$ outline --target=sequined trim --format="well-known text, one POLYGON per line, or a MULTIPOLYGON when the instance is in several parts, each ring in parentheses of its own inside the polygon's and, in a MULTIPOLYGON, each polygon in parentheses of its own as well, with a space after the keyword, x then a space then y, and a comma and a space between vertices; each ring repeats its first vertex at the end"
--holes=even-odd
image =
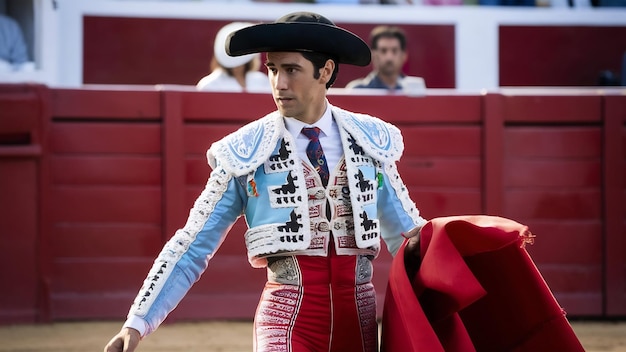
POLYGON ((285 285, 271 286, 264 289, 255 317, 255 350, 266 352, 286 352, 291 351, 290 339, 303 297, 302 286, 285 285))
POLYGON ((390 183, 392 187, 395 191, 400 201, 405 212, 410 215, 413 220, 415 226, 420 226, 424 225, 427 221, 420 216, 419 210, 415 204, 409 196, 408 188, 406 186, 402 181, 398 172, 397 167, 395 163, 390 163, 385 165, 386 173, 390 183))
POLYGON ((377 199, 378 182, 377 178, 379 163, 373 159, 362 149, 358 148, 354 138, 347 132, 341 129, 340 130, 343 145, 348 147, 344 147, 344 158, 346 162, 346 168, 347 182, 349 186, 352 212, 353 212, 354 235, 356 242, 358 248, 379 247, 381 235, 379 222, 374 205, 377 199))
POLYGON ((184 227, 176 232, 174 236, 168 241, 157 258, 152 268, 142 286, 131 308, 131 312, 141 317, 145 316, 167 280, 172 273, 176 264, 187 251, 191 243, 195 240, 197 235, 202 229, 205 223, 226 190, 231 177, 222 170, 215 170, 211 175, 204 190, 195 202, 188 219, 184 227))

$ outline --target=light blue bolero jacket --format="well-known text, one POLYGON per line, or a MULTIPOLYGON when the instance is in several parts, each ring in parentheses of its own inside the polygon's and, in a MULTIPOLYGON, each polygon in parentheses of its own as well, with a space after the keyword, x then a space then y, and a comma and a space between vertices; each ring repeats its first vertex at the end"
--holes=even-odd
MULTIPOLYGON (((156 329, 197 280, 237 219, 244 214, 249 229, 245 236, 248 258, 253 267, 266 267, 268 256, 282 254, 321 255, 307 252, 311 240, 307 186, 303 171, 303 165, 295 149, 295 141, 285 127, 283 117, 276 111, 243 127, 213 144, 207 153, 208 161, 213 170, 205 188, 194 204, 186 224, 168 241, 155 261, 128 314, 143 319, 146 325, 145 335, 156 329)), ((354 113, 332 106, 332 114, 340 130, 347 172, 347 180, 354 220, 354 236, 358 249, 379 251, 381 237, 394 256, 403 240, 402 233, 427 222, 420 215, 398 173, 396 166, 404 147, 400 131, 394 126, 372 116, 354 113)))

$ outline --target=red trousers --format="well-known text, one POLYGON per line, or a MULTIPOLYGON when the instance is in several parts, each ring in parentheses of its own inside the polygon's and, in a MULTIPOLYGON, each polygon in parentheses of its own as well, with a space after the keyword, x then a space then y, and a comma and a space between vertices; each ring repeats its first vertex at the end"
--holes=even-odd
POLYGON ((371 282, 371 260, 364 256, 338 256, 332 248, 328 257, 310 256, 299 256, 283 257, 268 267, 268 281, 265 286, 255 317, 254 351, 259 352, 316 352, 320 351, 349 352, 363 351, 374 352, 378 350, 378 329, 376 319, 376 297, 374 288, 371 282), (272 272, 280 272, 278 279, 272 276, 272 272))

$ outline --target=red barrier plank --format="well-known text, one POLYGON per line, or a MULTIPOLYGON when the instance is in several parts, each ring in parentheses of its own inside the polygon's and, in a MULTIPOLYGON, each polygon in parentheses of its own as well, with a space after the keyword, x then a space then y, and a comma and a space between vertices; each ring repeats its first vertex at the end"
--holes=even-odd
POLYGON ((72 155, 63 154, 51 157, 51 172, 52 182, 57 185, 145 185, 160 186, 162 181, 161 168, 161 161, 157 157, 114 155, 108 156, 78 155, 80 156, 72 155))
POLYGON ((417 127, 409 126, 401 126, 405 147, 403 158, 415 156, 422 157, 480 157, 482 154, 482 132, 480 126, 469 126, 451 125, 449 126, 426 125, 417 127))
POLYGON ((507 157, 532 158, 583 158, 598 157, 602 155, 601 146, 602 137, 600 128, 592 126, 586 127, 579 126, 557 127, 514 127, 510 126, 506 128, 504 139, 504 147, 507 157))
POLYGON ((41 122, 42 106, 41 108, 40 98, 35 90, 28 86, 18 85, 4 85, 0 84, 0 134, 21 133, 30 133, 40 128, 41 122))
POLYGON ((54 118, 74 119, 97 118, 117 119, 130 120, 152 120, 160 118, 160 93, 155 90, 133 90, 130 86, 123 90, 119 86, 117 90, 91 89, 54 89, 52 92, 52 100, 51 113, 54 118))
POLYGON ((51 219, 56 223, 132 223, 161 224, 161 191, 159 187, 149 186, 138 187, 134 186, 121 186, 117 187, 109 185, 110 186, 92 186, 88 187, 70 186, 54 186, 51 192, 52 202, 54 208, 50 210, 51 219))
POLYGON ((446 96, 431 95, 423 97, 411 97, 400 95, 376 95, 356 96, 345 94, 330 94, 328 98, 331 104, 338 106, 350 111, 364 113, 375 116, 392 123, 398 124, 401 129, 404 125, 464 123, 480 123, 482 119, 482 105, 480 96, 466 96, 462 95, 446 96))
POLYGON ((94 153, 103 153, 150 154, 155 155, 161 153, 161 127, 155 123, 132 124, 132 123, 74 122, 72 123, 54 123, 51 129, 50 142, 50 148, 53 153, 79 153, 83 154, 94 153))
POLYGON ((519 123, 537 123, 541 124, 550 123, 567 123, 569 124, 577 122, 600 122, 602 118, 601 113, 602 113, 601 106, 602 101, 600 96, 584 96, 582 92, 580 96, 551 96, 547 95, 537 96, 505 96, 505 120, 508 124, 512 122, 519 123))
POLYGON ((409 187, 409 193, 420 211, 422 217, 428 219, 436 217, 457 215, 462 214, 481 214, 481 194, 479 190, 463 189, 433 188, 409 187))
POLYGON ((571 317, 575 316, 586 317, 597 317, 602 311, 603 299, 601 291, 596 288, 601 282, 601 270, 600 266, 593 270, 589 267, 584 268, 580 267, 576 268, 557 267, 538 265, 538 268, 555 297, 565 312, 571 317))
POLYGON ((403 180, 407 186, 430 187, 470 188, 480 192, 482 182, 481 165, 481 160, 477 158, 407 158, 405 157, 398 167, 403 180))
POLYGON ((52 269, 54 276, 52 283, 52 295, 61 294, 67 294, 112 293, 134 290, 138 291, 151 266, 153 257, 140 257, 136 256, 124 258, 58 258, 53 262, 52 269))
POLYGON ((553 292, 555 297, 566 314, 570 317, 580 317, 584 318, 589 317, 596 317, 600 316, 600 312, 602 311, 603 299, 601 292, 570 293, 565 293, 553 292))
POLYGON ((52 321, 87 320, 103 320, 105 319, 119 321, 128 314, 128 310, 137 292, 120 292, 103 294, 102 292, 88 294, 84 293, 54 293, 50 298, 50 318, 52 321))
MULTIPOLYGON (((41 145, 18 145, 20 146, 12 145, 7 146, 5 145, 0 148, 0 158, 32 158, 41 156, 43 153, 41 145)), ((0 136, 0 139, 4 139, 6 142, 6 136, 0 136)))
POLYGON ((163 244, 161 240, 161 226, 152 224, 106 223, 59 223, 52 228, 51 235, 52 239, 50 249, 51 255, 56 258, 86 258, 97 259, 101 258, 118 259, 130 257, 156 257, 163 244))
POLYGON ((581 294, 588 293, 597 294, 602 283, 601 266, 599 265, 594 266, 590 265, 582 266, 583 265, 543 264, 538 265, 547 283, 552 287, 558 288, 558 293, 572 293, 581 294))
POLYGON ((244 122, 214 122, 209 118, 205 118, 205 120, 199 121, 196 123, 189 123, 185 125, 184 133, 185 137, 184 141, 185 145, 185 152, 187 155, 200 156, 205 158, 206 151, 210 148, 213 143, 219 140, 243 126, 244 122))
MULTIPOLYGON (((368 95, 364 98, 340 91, 331 91, 328 98, 331 104, 356 112, 366 113, 396 124, 418 123, 426 121, 440 123, 458 122, 463 123, 479 123, 481 119, 481 102, 479 96, 445 96, 409 97, 401 95, 368 95)), ((184 107, 183 114, 187 120, 204 120, 231 121, 241 124, 254 120, 277 109, 270 94, 261 94, 243 93, 237 94, 201 92, 188 92, 184 97, 184 107)))
POLYGON ((182 113, 185 119, 189 121, 194 121, 226 123, 233 123, 240 126, 245 123, 250 122, 276 110, 272 96, 268 93, 237 93, 237 94, 218 92, 187 92, 182 98, 183 100, 182 113))
MULTIPOLYGON (((603 234, 602 236, 603 224, 600 219, 578 221, 574 220, 563 221, 558 219, 550 220, 529 219, 524 222, 537 237, 534 245, 527 247, 533 259, 537 264, 572 265, 595 267, 599 267, 603 257, 603 234), (563 248, 567 250, 557 250, 563 248)), ((600 291, 601 287, 599 286, 595 288, 600 291)))
POLYGON ((504 204, 504 216, 514 219, 558 219, 562 220, 599 219, 602 217, 602 195, 600 190, 592 188, 572 189, 557 189, 551 188, 539 189, 529 188, 527 189, 511 189, 506 192, 504 204))
POLYGON ((570 159, 558 158, 536 159, 518 159, 510 158, 505 161, 504 175, 505 187, 510 188, 546 187, 565 188, 590 188, 588 187, 600 188, 602 184, 602 169, 600 160, 586 159, 570 159))

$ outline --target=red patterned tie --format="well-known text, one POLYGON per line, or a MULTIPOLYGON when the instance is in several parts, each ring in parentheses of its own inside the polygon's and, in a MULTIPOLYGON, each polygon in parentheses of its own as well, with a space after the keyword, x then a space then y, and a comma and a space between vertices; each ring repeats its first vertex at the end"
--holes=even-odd
POLYGON ((329 171, 319 138, 320 129, 316 127, 310 128, 303 128, 302 132, 310 141, 307 147, 306 152, 308 157, 312 164, 319 174, 322 180, 324 186, 326 186, 328 182, 329 176, 329 171))

